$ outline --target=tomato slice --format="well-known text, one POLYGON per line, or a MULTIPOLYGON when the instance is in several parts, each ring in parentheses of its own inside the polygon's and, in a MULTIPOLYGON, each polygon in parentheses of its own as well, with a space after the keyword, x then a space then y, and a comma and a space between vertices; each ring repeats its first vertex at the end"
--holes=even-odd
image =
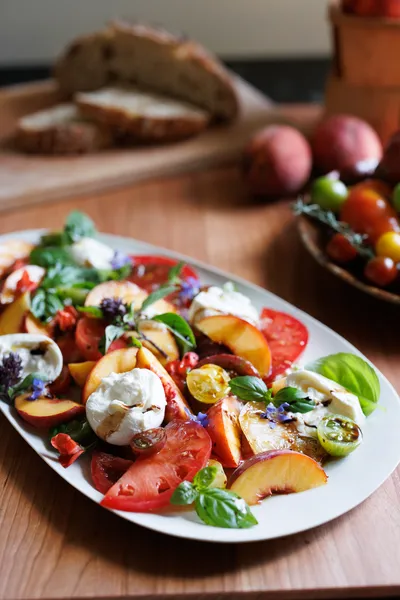
POLYGON ((308 330, 302 323, 290 315, 267 308, 264 308, 261 313, 261 324, 260 328, 268 342, 271 352, 272 360, 271 371, 267 381, 272 382, 277 376, 281 374, 297 360, 304 350, 308 341, 308 330))
POLYGON ((76 342, 75 337, 73 332, 69 332, 61 335, 56 341, 62 353, 65 364, 72 363, 80 362, 83 358, 80 348, 76 342))
MULTIPOLYGON (((128 279, 130 281, 149 292, 153 291, 160 285, 167 282, 170 269, 178 263, 177 260, 166 257, 158 256, 145 255, 141 256, 131 256, 133 263, 133 267, 132 272, 128 279)), ((187 280, 192 278, 198 281, 199 277, 196 271, 188 265, 184 265, 180 275, 183 280, 187 280)))
POLYGON ((149 457, 138 458, 129 469, 107 493, 101 502, 103 506, 114 509, 135 512, 148 512, 157 510, 168 505, 174 490, 184 480, 191 481, 199 470, 205 467, 211 453, 211 440, 205 429, 199 424, 193 421, 184 421, 176 420, 169 423, 165 429, 167 440, 165 446, 156 454, 149 457))
POLYGON ((134 463, 130 460, 125 459, 103 452, 94 452, 91 461, 91 473, 94 485, 97 490, 104 494, 118 481, 131 466, 134 463))
MULTIPOLYGON (((105 332, 105 324, 103 320, 84 317, 78 321, 75 333, 76 344, 85 360, 96 361, 102 358, 103 356, 99 349, 100 342, 105 332)), ((118 339, 111 343, 107 353, 120 349, 128 347, 126 340, 118 339)), ((69 361, 73 363, 78 361, 69 361)))

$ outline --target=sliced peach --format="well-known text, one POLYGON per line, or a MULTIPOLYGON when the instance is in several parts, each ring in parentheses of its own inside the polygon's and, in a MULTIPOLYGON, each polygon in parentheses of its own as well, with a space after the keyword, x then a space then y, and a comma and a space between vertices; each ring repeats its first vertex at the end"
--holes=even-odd
POLYGON ((179 350, 177 344, 173 335, 163 324, 149 320, 150 321, 141 321, 140 330, 144 337, 141 341, 146 348, 152 352, 161 363, 163 365, 169 362, 179 359, 179 350))
POLYGON ((75 382, 78 386, 83 387, 90 373, 93 369, 96 364, 96 361, 87 361, 80 363, 72 363, 68 364, 68 368, 71 375, 75 382))
POLYGON ((0 303, 7 304, 13 302, 18 295, 18 284, 25 274, 28 278, 28 283, 32 284, 29 288, 30 292, 37 287, 45 275, 46 272, 44 268, 36 265, 28 265, 15 270, 8 275, 4 283, 0 296, 0 303))
POLYGON ((50 323, 48 324, 44 324, 31 313, 29 311, 25 316, 23 326, 24 332, 34 334, 45 335, 49 337, 53 337, 54 331, 54 325, 50 323))
POLYGON ((215 478, 210 487, 221 488, 226 488, 227 482, 227 477, 225 473, 224 469, 221 463, 214 459, 209 459, 207 466, 210 467, 216 467, 217 471, 215 478))
POLYGON ((212 451, 224 467, 233 468, 239 465, 241 458, 241 432, 238 419, 242 404, 233 396, 227 396, 216 403, 207 411, 208 423, 206 428, 211 438, 213 445, 212 451))
POLYGON ((0 277, 3 277, 16 260, 21 259, 28 257, 34 246, 33 244, 20 240, 10 240, 5 242, 0 245, 0 277))
POLYGON ((244 320, 232 315, 217 315, 204 318, 197 323, 197 328, 214 342, 220 343, 226 346, 236 355, 248 360, 258 371, 262 377, 268 375, 271 363, 271 356, 268 344, 262 333, 253 325, 244 320))
POLYGON ((323 462, 327 455, 317 439, 304 435, 300 435, 297 430, 295 423, 274 423, 272 427, 268 419, 263 418, 266 408, 264 403, 248 402, 242 409, 239 416, 239 421, 241 429, 252 451, 256 455, 270 450, 281 449, 289 449, 304 453, 319 462, 323 462))
POLYGON ((82 402, 85 404, 90 395, 94 392, 101 383, 103 379, 112 373, 122 373, 130 371, 139 365, 137 363, 138 348, 123 348, 109 353, 104 356, 98 361, 90 372, 86 380, 82 393, 82 402))
POLYGON ((83 405, 70 400, 66 400, 52 399, 43 397, 33 401, 27 399, 31 393, 26 393, 15 398, 15 407, 21 418, 35 427, 40 428, 49 428, 71 420, 85 413, 85 410, 83 405))
POLYGON ((129 304, 134 303, 135 310, 140 307, 147 296, 147 293, 134 283, 127 281, 109 281, 100 284, 93 288, 86 297, 85 306, 99 306, 104 298, 116 298, 121 299, 124 303, 129 304))
POLYGON ((0 335, 12 334, 22 332, 25 315, 30 308, 30 292, 25 292, 18 297, 13 303, 7 306, 0 316, 0 335))
POLYGON ((137 367, 149 369, 159 377, 162 383, 165 392, 167 404, 165 415, 165 420, 168 422, 174 419, 182 419, 187 420, 191 411, 183 395, 174 381, 154 355, 147 348, 143 347, 138 351, 137 358, 137 367))
POLYGON ((250 505, 255 505, 266 497, 275 493, 282 494, 301 492, 324 485, 327 481, 327 475, 320 465, 311 458, 301 453, 288 450, 274 450, 262 453, 248 459, 233 473, 229 483, 229 488, 240 496, 250 505))

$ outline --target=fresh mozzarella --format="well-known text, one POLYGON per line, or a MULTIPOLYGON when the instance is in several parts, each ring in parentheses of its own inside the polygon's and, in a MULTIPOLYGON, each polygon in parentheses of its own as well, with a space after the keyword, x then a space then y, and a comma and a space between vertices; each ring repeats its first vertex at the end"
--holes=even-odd
POLYGON ((86 267, 92 267, 98 269, 108 269, 112 268, 112 261, 115 255, 115 251, 105 244, 93 238, 85 237, 72 245, 70 251, 74 260, 78 265, 86 267))
POLYGON ((127 445, 135 434, 161 425, 164 418, 166 403, 165 393, 159 377, 147 369, 136 368, 131 371, 124 373, 112 373, 103 379, 101 384, 89 397, 86 404, 86 413, 89 424, 99 437, 114 445, 127 445))
POLYGON ((194 325, 203 318, 223 314, 228 314, 236 316, 253 324, 257 325, 259 318, 257 310, 251 303, 250 299, 241 293, 236 291, 229 284, 221 288, 213 286, 204 291, 200 292, 193 300, 189 309, 189 321, 194 325))
MULTIPOLYGON (((308 397, 316 402, 316 409, 304 414, 295 413, 296 420, 298 424, 298 430, 309 427, 314 429, 321 419, 328 414, 338 414, 349 418, 356 422, 359 426, 363 425, 365 418, 357 396, 347 390, 342 386, 335 382, 319 374, 306 370, 298 370, 289 374, 286 379, 286 385, 289 387, 295 387, 306 393, 308 397)), ((312 433, 307 429, 308 434, 312 433)))
POLYGON ((60 375, 63 365, 63 358, 60 350, 57 344, 50 338, 44 335, 23 333, 21 334, 12 334, 0 336, 0 360, 12 352, 16 354, 21 358, 22 366, 21 379, 32 373, 38 373, 45 377, 48 381, 54 381, 60 375))
POLYGON ((6 278, 0 297, 0 301, 3 305, 14 301, 16 294, 17 285, 24 273, 27 273, 30 281, 39 284, 45 274, 45 269, 39 266, 33 265, 27 265, 14 271, 6 278))

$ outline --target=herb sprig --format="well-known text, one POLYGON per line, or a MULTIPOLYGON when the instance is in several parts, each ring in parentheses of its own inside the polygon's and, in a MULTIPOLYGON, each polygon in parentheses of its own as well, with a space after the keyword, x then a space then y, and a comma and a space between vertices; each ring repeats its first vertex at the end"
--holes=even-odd
POLYGON ((214 487, 210 487, 214 480, 217 474, 217 469, 214 465, 204 468, 197 473, 192 483, 188 481, 184 481, 177 487, 172 496, 170 502, 175 505, 189 505, 194 503, 196 512, 199 517, 205 524, 216 527, 231 528, 248 528, 258 524, 258 523, 246 502, 234 492, 219 488, 214 487))
POLYGON ((293 211, 296 215, 305 215, 327 226, 334 231, 343 235, 350 243, 360 256, 369 259, 373 258, 375 255, 372 249, 365 244, 366 236, 355 232, 351 228, 347 223, 338 220, 333 212, 324 210, 317 204, 307 204, 300 198, 292 205, 293 211))

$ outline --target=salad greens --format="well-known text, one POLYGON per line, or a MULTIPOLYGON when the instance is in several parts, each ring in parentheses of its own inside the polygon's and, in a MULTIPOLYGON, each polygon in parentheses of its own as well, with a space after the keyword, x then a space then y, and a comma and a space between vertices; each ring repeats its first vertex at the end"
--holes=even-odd
POLYGON ((192 483, 188 481, 182 482, 175 490, 171 498, 170 502, 175 505, 188 505, 194 503, 196 512, 199 517, 205 524, 217 527, 230 528, 248 528, 258 523, 246 502, 234 492, 224 489, 214 487, 210 487, 216 477, 218 470, 216 466, 209 466, 200 470, 196 475, 192 483))
POLYGON ((256 402, 270 402, 272 398, 272 393, 263 380, 258 377, 252 376, 239 376, 230 380, 229 385, 232 393, 242 400, 256 402))

